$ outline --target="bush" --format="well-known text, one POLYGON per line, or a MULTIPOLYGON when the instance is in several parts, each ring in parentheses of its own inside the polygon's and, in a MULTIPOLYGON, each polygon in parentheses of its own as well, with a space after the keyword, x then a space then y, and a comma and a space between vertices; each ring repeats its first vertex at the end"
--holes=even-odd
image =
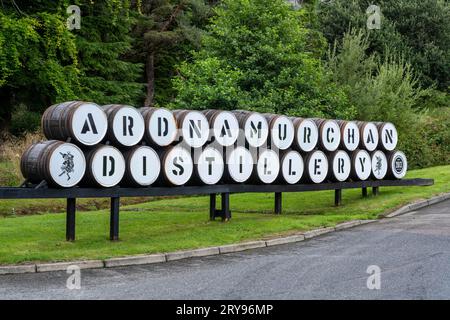
POLYGON ((41 117, 40 113, 29 111, 25 106, 21 106, 16 109, 12 115, 12 117, 9 130, 11 134, 17 136, 21 136, 27 133, 31 132, 35 132, 40 127, 40 123, 41 117))

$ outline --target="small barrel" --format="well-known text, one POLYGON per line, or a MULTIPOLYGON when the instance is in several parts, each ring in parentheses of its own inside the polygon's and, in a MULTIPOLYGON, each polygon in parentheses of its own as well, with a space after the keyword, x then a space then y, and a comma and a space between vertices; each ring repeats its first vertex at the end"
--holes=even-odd
POLYGON ((340 147, 343 149, 351 152, 357 149, 360 143, 360 134, 359 129, 356 123, 357 122, 351 121, 337 120, 337 124, 338 123, 340 127, 341 137, 341 143, 340 147))
POLYGON ((351 171, 351 160, 347 152, 342 150, 338 150, 333 152, 328 155, 329 169, 329 176, 328 176, 331 181, 343 182, 349 179, 351 171))
POLYGON ((53 105, 46 109, 41 120, 41 124, 45 137, 50 140, 59 140, 66 141, 70 138, 70 142, 83 146, 92 146, 101 142, 104 138, 107 132, 108 126, 107 116, 100 106, 94 103, 78 101, 72 101, 53 105))
POLYGON ((291 120, 287 117, 282 115, 268 114, 264 114, 268 122, 269 128, 269 144, 272 149, 286 150, 286 149, 290 148, 293 142, 295 134, 294 126, 291 120))
POLYGON ((319 130, 319 145, 322 150, 328 152, 332 152, 337 150, 341 142, 340 128, 338 124, 335 120, 323 119, 319 119, 315 118, 314 120, 319 130))
POLYGON ((161 172, 160 177, 157 181, 158 185, 169 186, 181 186, 187 184, 191 178, 193 173, 193 161, 190 152, 185 148, 181 146, 176 145, 158 151, 161 163, 161 172))
POLYGON ((281 152, 280 153, 280 166, 281 166, 280 170, 279 179, 280 183, 296 184, 300 181, 303 175, 304 169, 304 163, 303 158, 300 153, 294 150, 286 150, 281 152))
POLYGON ((408 167, 407 159, 404 153, 400 151, 392 151, 387 154, 388 168, 386 177, 393 179, 401 179, 406 175, 408 167))
POLYGON ((253 171, 254 160, 252 155, 249 150, 241 146, 236 147, 236 148, 229 150, 226 155, 226 160, 224 174, 224 181, 231 183, 243 183, 247 181, 251 176, 253 171))
POLYGON ((196 150, 194 157, 194 170, 192 180, 193 183, 200 184, 213 185, 218 183, 222 179, 224 171, 224 161, 222 153, 217 149, 211 146, 207 146, 202 150, 196 150))
POLYGON ((239 124, 237 119, 235 115, 231 112, 212 109, 204 110, 203 113, 208 120, 211 130, 209 139, 211 140, 214 136, 214 140, 220 145, 225 147, 232 146, 237 140, 239 136, 239 124))
POLYGON ((318 128, 316 124, 312 119, 307 119, 295 117, 291 118, 292 122, 293 122, 294 128, 295 133, 294 138, 293 148, 302 153, 310 152, 315 149, 318 143, 319 137, 319 133, 318 128))
POLYGON ((123 153, 126 165, 125 174, 123 179, 120 185, 138 187, 144 186, 144 187, 152 185, 158 179, 161 169, 160 160, 158 155, 155 150, 148 146, 135 146, 123 153))
POLYGON ((395 126, 391 123, 384 123, 378 122, 380 123, 376 123, 377 129, 378 127, 379 140, 378 147, 382 150, 389 151, 393 151, 397 147, 398 139, 398 133, 395 126))
POLYGON ((71 187, 75 186, 80 182, 84 175, 86 170, 86 162, 85 157, 80 148, 73 144, 54 140, 49 140, 36 143, 30 146, 24 153, 21 158, 20 168, 24 178, 33 183, 39 183, 44 179, 50 186, 63 187, 71 187))
POLYGON ((360 132, 360 148, 364 149, 370 152, 374 151, 377 148, 379 140, 378 128, 376 127, 375 123, 371 122, 367 122, 357 121, 356 124, 358 125, 360 132))
POLYGON ((115 147, 107 145, 98 145, 85 154, 86 158, 87 166, 86 174, 82 182, 83 185, 88 186, 109 187, 113 187, 119 184, 124 177, 126 165, 125 160, 121 152, 115 147))
POLYGON ((242 110, 236 110, 232 111, 238 120, 240 130, 244 132, 245 139, 249 146, 257 148, 262 146, 267 143, 268 135, 269 132, 268 123, 265 117, 260 113, 242 110))
POLYGON ((372 170, 372 177, 378 180, 384 179, 387 173, 388 167, 388 162, 385 153, 379 150, 378 150, 371 152, 371 158, 372 158, 371 162, 372 170))
POLYGON ((209 124, 207 119, 203 113, 198 111, 190 110, 174 110, 173 113, 176 119, 179 130, 179 135, 187 146, 194 148, 198 148, 203 146, 208 140, 209 136, 209 124))
POLYGON ((141 142, 144 135, 145 129, 144 119, 139 110, 131 106, 114 104, 112 105, 104 105, 103 108, 108 118, 108 123, 107 140, 108 140, 119 147, 131 147, 141 142))
POLYGON ((371 159, 370 154, 366 150, 358 149, 352 153, 351 160, 351 178, 356 181, 363 181, 368 179, 371 175, 372 170, 371 159))
POLYGON ((305 160, 305 180, 308 182, 317 183, 315 184, 321 183, 325 181, 328 175, 328 161, 327 157, 324 152, 320 151, 319 149, 308 154, 305 160))
POLYGON ((258 183, 269 184, 273 183, 277 178, 279 174, 280 168, 280 161, 278 155, 275 151, 268 149, 263 150, 259 150, 259 155, 257 158, 256 165, 255 163, 251 179, 253 183, 258 183))
POLYGON ((176 120, 173 114, 170 110, 163 108, 144 107, 139 109, 140 112, 144 119, 145 127, 144 140, 150 145, 154 147, 165 147, 170 145, 174 142, 177 137, 178 132, 177 131, 178 129, 176 120))

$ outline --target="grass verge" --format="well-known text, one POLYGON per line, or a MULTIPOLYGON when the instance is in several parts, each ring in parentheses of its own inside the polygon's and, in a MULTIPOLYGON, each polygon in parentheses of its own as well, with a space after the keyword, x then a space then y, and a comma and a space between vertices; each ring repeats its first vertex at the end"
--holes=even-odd
POLYGON ((381 187, 379 197, 361 198, 361 190, 343 190, 343 206, 333 207, 334 191, 298 193, 285 193, 283 197, 283 215, 271 215, 273 207, 273 194, 233 194, 230 201, 233 218, 229 223, 208 220, 209 197, 196 197, 161 200, 125 206, 121 210, 120 241, 111 243, 108 239, 109 229, 109 212, 105 210, 77 213, 77 241, 70 243, 65 241, 65 214, 46 214, 17 217, 0 217, 0 264, 53 261, 64 261, 80 259, 103 259, 120 256, 171 251, 227 244, 254 239, 263 239, 324 226, 333 226, 340 222, 357 219, 375 219, 382 213, 392 210, 414 200, 425 199, 441 193, 450 191, 450 165, 410 171, 407 177, 426 178, 435 178, 435 185, 427 187, 381 187))

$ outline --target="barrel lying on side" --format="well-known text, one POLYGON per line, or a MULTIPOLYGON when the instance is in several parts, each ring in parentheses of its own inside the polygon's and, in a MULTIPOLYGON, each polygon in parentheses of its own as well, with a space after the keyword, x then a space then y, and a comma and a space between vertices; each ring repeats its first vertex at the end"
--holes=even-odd
POLYGON ((300 153, 294 150, 287 150, 280 153, 280 180, 279 178, 280 183, 296 184, 300 181, 303 175, 304 169, 304 162, 302 157, 300 153))
POLYGON ((351 160, 349 156, 346 151, 340 150, 336 150, 338 151, 333 152, 328 155, 328 160, 330 168, 329 169, 329 177, 331 181, 335 181, 342 182, 346 181, 349 177, 351 172, 351 160))
POLYGON ((320 183, 324 182, 328 175, 329 166, 327 157, 324 152, 318 150, 308 154, 305 160, 305 171, 304 175, 307 182, 320 183))
POLYGON ((174 142, 176 138, 178 133, 177 131, 178 129, 176 120, 173 114, 170 110, 163 108, 159 108, 145 107, 139 109, 144 119, 145 125, 145 131, 144 138, 146 142, 150 145, 154 147, 165 147, 170 145, 174 142))
POLYGON ((209 126, 211 130, 209 138, 210 140, 214 139, 219 145, 226 147, 231 146, 237 141, 239 134, 239 124, 237 119, 235 115, 231 112, 212 109, 204 110, 203 113, 208 120, 209 126))
POLYGON ((211 146, 207 146, 204 150, 196 150, 194 157, 194 168, 192 180, 193 183, 200 184, 212 185, 218 183, 222 178, 224 171, 224 161, 222 153, 217 149, 211 146))
POLYGON ((337 120, 338 125, 339 123, 341 134, 341 147, 346 150, 349 151, 353 151, 357 149, 360 143, 360 132, 358 126, 355 121, 351 121, 337 120))
POLYGON ((282 115, 268 114, 264 114, 268 122, 269 128, 269 143, 272 148, 276 148, 280 150, 285 150, 291 147, 294 139, 295 131, 294 126, 291 120, 287 117, 282 115))
POLYGON ((107 115, 108 119, 107 139, 119 147, 131 147, 137 144, 142 140, 145 130, 144 120, 140 112, 135 108, 131 106, 113 104, 115 105, 105 105, 103 108, 107 115))
POLYGON ((98 145, 86 153, 86 159, 87 165, 86 174, 82 182, 83 185, 88 186, 113 187, 119 184, 123 178, 125 173, 125 160, 121 152, 115 147, 107 145, 98 145))
POLYGON ((249 150, 241 146, 240 146, 228 151, 225 158, 226 158, 224 174, 224 181, 230 183, 244 183, 250 178, 252 174, 254 161, 252 155, 249 150))
POLYGON ((384 123, 379 122, 375 124, 377 125, 379 136, 379 148, 383 150, 389 151, 393 151, 396 147, 398 142, 398 134, 396 128, 393 124, 388 122, 384 123))
POLYGON ((370 152, 374 151, 377 148, 379 140, 379 136, 378 129, 375 124, 376 123, 369 122, 357 121, 356 124, 358 125, 360 132, 360 148, 364 149, 370 152))
POLYGON ((407 163, 407 159, 404 153, 400 151, 392 151, 387 154, 388 164, 387 177, 394 179, 402 179, 406 174, 408 165, 407 163))
POLYGON ((294 139, 293 148, 300 152, 310 152, 315 149, 318 143, 319 136, 319 132, 318 128, 316 124, 313 119, 295 118, 291 118, 293 123, 295 134, 294 139))
POLYGON ((53 140, 49 140, 33 144, 28 148, 22 156, 20 165, 23 176, 29 181, 33 183, 38 183, 44 180, 51 186, 64 187, 72 187, 77 185, 84 176, 86 168, 86 161, 83 152, 74 144, 53 140))
POLYGON ((268 149, 260 150, 259 155, 255 164, 254 165, 253 173, 251 178, 252 182, 257 183, 270 184, 274 182, 279 175, 280 167, 280 163, 278 155, 275 151, 268 149))
POLYGON ((159 157, 155 150, 148 146, 135 146, 123 153, 126 165, 125 174, 121 184, 128 186, 149 186, 155 182, 159 176, 161 168, 159 157))
POLYGON ((198 111, 192 110, 174 110, 173 113, 176 119, 179 130, 179 136, 182 137, 182 141, 189 147, 196 148, 202 147, 207 141, 209 137, 209 124, 207 119, 204 114, 198 111))
POLYGON ((351 160, 351 178, 356 181, 362 181, 367 180, 370 176, 372 172, 372 164, 370 154, 366 150, 358 149, 352 153, 351 160))
POLYGON ((258 148, 264 145, 267 141, 268 136, 269 132, 268 123, 265 117, 260 113, 243 110, 236 110, 232 111, 238 120, 240 129, 243 133, 246 141, 250 147, 258 148))
POLYGON ((189 182, 192 176, 193 172, 193 161, 190 152, 186 148, 179 146, 172 146, 162 150, 158 150, 158 154, 160 158, 161 166, 161 173, 159 178, 157 182, 158 185, 167 186, 180 186, 184 185, 189 182))

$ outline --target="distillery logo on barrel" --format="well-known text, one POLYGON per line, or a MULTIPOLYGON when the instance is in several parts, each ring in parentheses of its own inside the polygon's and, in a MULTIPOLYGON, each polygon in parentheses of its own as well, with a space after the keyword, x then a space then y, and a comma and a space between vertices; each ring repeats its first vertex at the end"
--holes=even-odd
POLYGON ((296 146, 300 151, 305 152, 309 152, 313 150, 317 146, 319 137, 319 133, 318 128, 316 124, 313 120, 308 119, 294 118, 294 122, 296 129, 295 138, 296 146))
POLYGON ((303 159, 299 152, 290 150, 282 156, 281 165, 281 170, 283 179, 289 184, 295 184, 299 182, 302 177, 304 169, 304 164, 303 159))
POLYGON ((146 146, 139 146, 133 150, 131 156, 127 160, 127 167, 128 169, 126 175, 130 174, 132 178, 138 185, 144 186, 148 186, 156 181, 160 173, 161 166, 159 157, 155 150, 150 147, 146 146))
POLYGON ((345 149, 349 151, 353 151, 357 149, 360 142, 360 138, 359 129, 356 123, 351 121, 350 122, 346 122, 342 129, 342 143, 345 149))
POLYGON ((394 178, 399 179, 403 178, 406 174, 407 170, 407 161, 406 157, 404 153, 399 151, 395 151, 391 156, 391 164, 390 162, 391 170, 391 174, 394 178))
POLYGON ((238 146, 229 153, 227 160, 227 166, 228 172, 231 178, 235 182, 242 183, 248 180, 252 174, 253 168, 253 158, 250 152, 245 147, 238 146))
POLYGON ((175 146, 168 151, 164 158, 164 164, 163 166, 166 179, 172 184, 178 186, 183 185, 187 183, 191 177, 193 172, 193 162, 190 153, 184 148, 179 146, 175 146))
POLYGON ((189 146, 195 148, 203 146, 207 142, 209 135, 209 124, 205 116, 201 113, 197 111, 187 111, 184 116, 181 125, 183 141, 189 146))
POLYGON ((89 103, 85 103, 76 108, 73 114, 72 119, 72 130, 76 140, 84 145, 91 146, 95 145, 101 142, 105 136, 107 131, 108 125, 107 117, 105 113, 98 105, 89 103))
POLYGON ((214 137, 216 142, 222 146, 227 147, 233 145, 237 141, 239 134, 239 125, 238 121, 233 113, 226 111, 214 111, 214 120, 212 124, 212 133, 214 137))
POLYGON ((372 155, 372 164, 371 162, 372 169, 372 173, 375 178, 379 180, 383 179, 386 175, 387 174, 388 164, 386 156, 382 151, 375 151, 372 155))
POLYGON ((148 108, 151 112, 146 120, 146 129, 148 137, 149 137, 148 142, 157 146, 163 147, 168 146, 174 142, 176 138, 177 134, 177 126, 176 121, 171 111, 163 108, 148 108))
POLYGON ((375 150, 378 146, 379 138, 378 130, 375 124, 370 122, 365 124, 363 127, 362 134, 362 145, 366 150, 370 152, 375 150))
POLYGON ((195 164, 197 173, 201 181, 206 184, 210 185, 218 183, 222 177, 224 172, 224 163, 222 155, 218 150, 212 147, 206 147, 200 154, 195 164))
POLYGON ((245 122, 244 131, 245 137, 251 147, 256 147, 254 148, 261 147, 267 141, 268 135, 268 125, 267 121, 264 116, 258 113, 251 113, 245 122))
POLYGON ((280 116, 277 115, 273 117, 270 123, 270 128, 271 144, 272 146, 281 150, 285 150, 290 147, 294 139, 294 126, 292 122, 288 117, 284 116, 280 116))
POLYGON ((328 174, 328 160, 325 154, 321 151, 315 151, 308 156, 307 165, 309 179, 314 183, 322 183, 326 178, 328 174))
POLYGON ((278 176, 280 168, 279 158, 277 153, 272 150, 265 150, 260 153, 257 161, 256 170, 258 178, 260 181, 266 184, 269 184, 275 181, 278 176))
POLYGON ((95 180, 100 186, 107 187, 111 187, 117 185, 122 179, 124 175, 125 171, 125 162, 124 158, 122 154, 119 150, 112 146, 101 146, 95 150, 94 154, 91 160, 90 168, 92 175, 95 180))
POLYGON ((54 182, 60 186, 65 187, 71 187, 77 185, 81 180, 85 174, 86 164, 85 158, 83 152, 75 145, 69 143, 65 143, 58 146, 52 153, 49 162, 49 166, 50 174, 54 182))
POLYGON ((352 166, 354 171, 354 178, 358 180, 366 180, 370 177, 372 170, 372 165, 371 158, 368 152, 364 150, 358 150, 354 153, 352 166))
POLYGON ((346 151, 338 150, 340 151, 336 151, 336 152, 332 158, 332 168, 333 178, 338 181, 341 182, 346 181, 350 175, 351 171, 351 160, 349 156, 346 151))

